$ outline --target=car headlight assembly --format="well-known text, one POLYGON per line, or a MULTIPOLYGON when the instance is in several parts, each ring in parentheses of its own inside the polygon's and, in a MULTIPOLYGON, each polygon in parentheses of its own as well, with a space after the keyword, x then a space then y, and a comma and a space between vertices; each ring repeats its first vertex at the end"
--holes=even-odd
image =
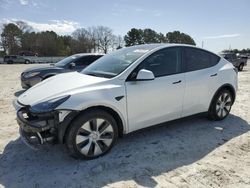
POLYGON ((36 104, 35 105, 30 107, 30 111, 34 113, 44 113, 53 111, 54 109, 66 101, 66 100, 70 98, 70 95, 68 95, 66 96, 58 97, 47 101, 36 104))
POLYGON ((23 76, 26 78, 34 77, 35 76, 41 73, 39 72, 29 72, 31 73, 27 73, 27 74, 23 76))

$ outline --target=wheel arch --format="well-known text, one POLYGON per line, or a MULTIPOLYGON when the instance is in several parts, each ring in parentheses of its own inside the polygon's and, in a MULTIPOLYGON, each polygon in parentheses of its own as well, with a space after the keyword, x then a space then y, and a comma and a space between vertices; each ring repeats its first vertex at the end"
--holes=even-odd
POLYGON ((235 102, 236 94, 235 88, 230 84, 224 84, 218 88, 213 96, 209 106, 209 110, 210 109, 212 104, 215 99, 216 95, 223 89, 225 89, 229 90, 232 94, 233 100, 233 104, 235 102))
POLYGON ((64 123, 61 125, 59 130, 58 131, 58 139, 59 143, 64 143, 66 134, 69 128, 71 123, 78 117, 82 115, 83 113, 94 110, 102 110, 107 112, 112 115, 117 123, 118 127, 118 136, 121 138, 125 129, 125 127, 124 129, 125 123, 119 113, 110 107, 109 107, 102 105, 97 105, 95 106, 88 107, 80 111, 73 111, 67 115, 63 121, 64 123))

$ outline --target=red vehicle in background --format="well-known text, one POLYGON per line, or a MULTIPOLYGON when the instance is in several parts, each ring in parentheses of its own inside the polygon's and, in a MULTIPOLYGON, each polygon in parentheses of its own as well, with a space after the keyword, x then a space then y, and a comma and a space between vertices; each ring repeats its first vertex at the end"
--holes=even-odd
POLYGON ((30 51, 20 51, 18 54, 18 55, 23 56, 38 56, 38 53, 30 51))

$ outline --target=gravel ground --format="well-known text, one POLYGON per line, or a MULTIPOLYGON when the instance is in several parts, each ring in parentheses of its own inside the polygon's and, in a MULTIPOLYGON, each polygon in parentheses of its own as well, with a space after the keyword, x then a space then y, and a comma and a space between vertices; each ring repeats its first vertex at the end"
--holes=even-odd
POLYGON ((76 160, 68 156, 64 145, 57 145, 52 147, 48 147, 38 151, 31 150, 22 143, 18 134, 18 128, 15 118, 15 111, 12 105, 12 100, 22 93, 19 78, 21 71, 35 65, 0 65, 0 187, 33 187, 37 188, 44 187, 117 187, 210 187, 250 187, 250 77, 250 61, 244 71, 239 73, 239 89, 236 101, 228 118, 220 122, 213 122, 208 120, 204 117, 197 117, 169 123, 133 133, 125 136, 119 140, 117 144, 107 156, 90 161, 84 161, 76 160))

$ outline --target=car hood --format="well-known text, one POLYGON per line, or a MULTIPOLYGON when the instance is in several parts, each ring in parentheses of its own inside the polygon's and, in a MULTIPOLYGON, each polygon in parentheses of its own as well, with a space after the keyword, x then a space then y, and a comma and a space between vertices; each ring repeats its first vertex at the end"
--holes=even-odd
POLYGON ((109 80, 110 79, 97 77, 82 74, 77 72, 72 72, 70 73, 66 73, 57 75, 47 79, 41 82, 29 89, 21 95, 18 98, 18 102, 24 105, 29 105, 31 106, 40 102, 46 101, 60 96, 69 95, 74 91, 78 89, 84 88, 97 85, 105 81, 109 80))
POLYGON ((41 66, 38 66, 29 68, 24 71, 23 72, 23 73, 34 72, 38 72, 46 70, 63 69, 62 68, 51 65, 45 65, 41 66))

